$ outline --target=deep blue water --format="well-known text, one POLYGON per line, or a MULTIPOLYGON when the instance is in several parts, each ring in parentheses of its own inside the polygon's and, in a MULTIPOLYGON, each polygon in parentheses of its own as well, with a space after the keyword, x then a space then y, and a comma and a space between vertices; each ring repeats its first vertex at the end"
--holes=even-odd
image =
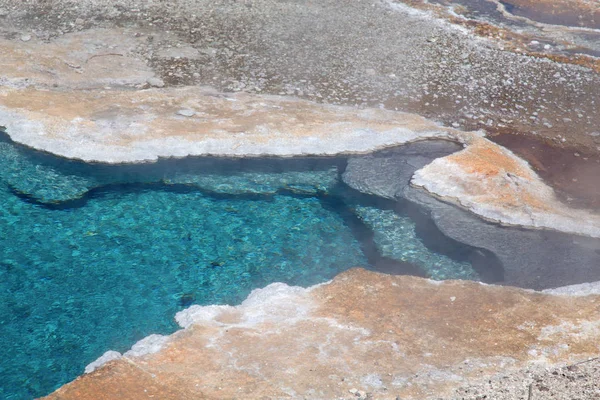
POLYGON ((343 197, 339 175, 343 159, 243 160, 190 159, 132 166, 104 166, 68 161, 22 148, 4 139, 0 144, 0 338, 0 399, 26 399, 45 395, 82 373, 85 366, 109 349, 124 351, 141 338, 153 333, 169 334, 178 328, 172 320, 176 312, 192 304, 237 304, 253 289, 277 281, 306 286, 322 282, 351 267, 372 265, 383 259, 400 269, 403 265, 438 279, 451 277, 478 279, 468 262, 430 251, 416 233, 415 223, 405 215, 378 208, 377 202, 357 206, 358 198, 343 197), (421 271, 419 261, 437 266, 432 270, 421 271), (403 239, 407 246, 384 247, 403 239))

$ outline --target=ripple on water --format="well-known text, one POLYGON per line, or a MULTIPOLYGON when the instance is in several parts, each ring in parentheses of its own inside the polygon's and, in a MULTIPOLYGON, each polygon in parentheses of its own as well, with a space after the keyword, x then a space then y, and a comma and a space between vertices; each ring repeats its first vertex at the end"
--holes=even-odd
POLYGON ((178 193, 161 190, 110 193, 88 201, 85 206, 73 209, 53 210, 23 202, 4 190, 0 194, 3 205, 0 223, 3 229, 0 246, 1 328, 3 340, 12 345, 2 347, 1 369, 3 398, 38 396, 77 376, 86 364, 108 349, 124 350, 149 333, 167 333, 177 329, 172 319, 176 312, 192 303, 239 303, 254 288, 276 281, 305 286, 325 281, 350 266, 367 264, 359 245, 338 215, 323 208, 318 199, 276 195, 268 200, 214 199, 198 192, 178 193))
MULTIPOLYGON (((233 304, 241 302, 252 289, 277 281, 306 286, 326 281, 348 267, 369 265, 361 237, 342 211, 331 206, 336 186, 340 184, 338 170, 340 159, 259 161, 179 160, 139 166, 114 166, 92 165, 62 160, 27 150, 8 142, 0 144, 0 333, 6 346, 0 347, 0 397, 10 399, 30 398, 44 395, 82 373, 85 366, 109 349, 124 351, 141 338, 153 333, 168 334, 178 328, 172 320, 176 312, 193 304, 233 304)), ((425 265, 434 255, 412 235, 406 235, 394 228, 390 233, 411 248, 411 261, 425 265)), ((438 255, 446 271, 456 265, 447 257, 438 255)))

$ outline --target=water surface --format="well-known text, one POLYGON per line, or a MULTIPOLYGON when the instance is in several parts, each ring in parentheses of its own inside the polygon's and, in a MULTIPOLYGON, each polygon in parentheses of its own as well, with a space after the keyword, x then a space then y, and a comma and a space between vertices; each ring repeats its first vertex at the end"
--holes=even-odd
POLYGON ((112 166, 68 161, 19 146, 4 138, 0 145, 0 334, 5 345, 0 348, 0 398, 26 399, 47 394, 82 373, 85 366, 109 349, 125 351, 138 340, 152 333, 168 334, 177 329, 173 319, 176 312, 192 304, 239 304, 251 290, 276 281, 305 286, 322 282, 351 267, 384 268, 389 272, 410 273, 437 278, 480 279, 468 259, 468 247, 432 251, 414 221, 398 207, 367 201, 342 185, 339 175, 345 164, 342 158, 236 160, 201 158, 162 160, 155 164, 112 166))

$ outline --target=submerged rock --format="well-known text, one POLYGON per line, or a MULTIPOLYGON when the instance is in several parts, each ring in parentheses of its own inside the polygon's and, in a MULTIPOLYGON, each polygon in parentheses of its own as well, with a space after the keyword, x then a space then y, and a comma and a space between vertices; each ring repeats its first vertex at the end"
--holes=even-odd
POLYGON ((173 178, 162 179, 166 184, 183 184, 192 185, 208 192, 224 194, 273 194, 281 190, 286 190, 301 194, 316 194, 320 192, 329 192, 338 182, 338 169, 334 166, 326 170, 310 171, 294 171, 275 173, 243 172, 238 172, 233 175, 192 173, 176 174, 173 178))
POLYGON ((166 159, 159 165, 115 166, 85 164, 48 155, 41 156, 32 150, 18 148, 15 144, 8 142, 0 142, 0 179, 20 194, 40 203, 53 204, 76 200, 85 196, 90 190, 116 184, 161 183, 168 185, 188 185, 209 193, 232 195, 270 195, 283 191, 306 195, 315 195, 322 192, 329 192, 338 182, 338 170, 333 161, 316 167, 307 161, 303 167, 302 160, 289 162, 290 170, 283 170, 272 167, 264 171, 246 171, 246 165, 206 160, 198 161, 198 166, 191 160, 189 165, 185 162, 170 164, 166 159))
POLYGON ((489 223, 468 212, 434 198, 422 190, 407 187, 403 193, 404 198, 425 208, 443 234, 465 244, 489 250, 496 255, 502 264, 504 272, 504 283, 511 285, 539 290, 567 285, 600 280, 600 240, 576 236, 550 231, 518 229, 489 223))
POLYGON ((468 261, 457 261, 445 255, 433 252, 429 249, 417 235, 415 222, 409 217, 399 215, 391 210, 384 210, 373 207, 356 206, 354 209, 359 218, 374 231, 374 240, 382 256, 391 258, 398 261, 407 262, 418 266, 430 277, 437 280, 452 279, 462 279, 479 280, 479 276, 468 261))
POLYGON ((23 195, 31 197, 38 201, 45 203, 56 203, 75 199, 84 195, 97 184, 93 179, 65 173, 53 167, 33 162, 10 143, 0 143, 0 179, 17 192, 23 195))
MULTIPOLYGON (((435 198, 422 189, 410 187, 410 180, 415 171, 428 163, 421 155, 411 154, 410 148, 418 144, 413 144, 406 146, 407 150, 395 153, 378 153, 373 155, 356 157, 350 160, 343 176, 344 183, 362 192, 390 199, 403 199, 422 208, 444 235, 467 245, 491 251, 503 265, 504 283, 527 288, 542 289, 579 283, 600 280, 600 239, 579 237, 557 232, 538 230, 528 230, 507 227, 487 222, 469 212, 435 198)), ((423 154, 427 154, 427 146, 438 149, 440 145, 423 142, 416 149, 423 154)), ((430 156, 430 161, 439 156, 433 152, 430 156)))
POLYGON ((361 192, 389 199, 396 199, 398 194, 403 190, 410 181, 415 171, 429 163, 433 160, 453 153, 462 149, 462 145, 449 141, 430 140, 413 143, 368 155, 349 158, 346 170, 343 175, 344 182, 353 188, 361 192))

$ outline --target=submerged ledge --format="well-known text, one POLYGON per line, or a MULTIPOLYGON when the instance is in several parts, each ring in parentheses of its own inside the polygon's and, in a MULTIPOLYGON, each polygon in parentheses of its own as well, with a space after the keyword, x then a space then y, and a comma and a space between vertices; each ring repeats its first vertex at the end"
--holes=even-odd
POLYGON ((411 182, 446 201, 452 202, 490 221, 529 228, 548 229, 600 238, 600 216, 597 212, 573 209, 563 204, 527 163, 508 150, 482 137, 483 132, 465 132, 440 126, 418 115, 393 111, 325 105, 283 97, 242 94, 222 94, 209 89, 192 87, 135 91, 121 90, 96 90, 69 92, 0 87, 0 123, 15 142, 61 156, 92 162, 115 163, 153 161, 160 157, 177 157, 208 155, 240 157, 357 154, 426 139, 445 139, 462 143, 466 148, 459 153, 438 159, 417 172, 411 182))
POLYGON ((153 335, 142 340, 123 356, 110 351, 87 370, 92 372, 59 389, 46 399, 134 399, 151 396, 167 399, 263 397, 276 398, 329 398, 348 397, 348 393, 369 393, 376 398, 437 399, 444 396, 454 399, 458 387, 483 381, 496 373, 506 375, 532 364, 548 367, 581 361, 597 355, 600 335, 598 296, 569 297, 463 281, 437 282, 408 276, 390 276, 354 268, 337 276, 333 281, 305 289, 276 283, 255 291, 239 306, 194 306, 177 314, 176 320, 183 329, 169 336, 153 335))

